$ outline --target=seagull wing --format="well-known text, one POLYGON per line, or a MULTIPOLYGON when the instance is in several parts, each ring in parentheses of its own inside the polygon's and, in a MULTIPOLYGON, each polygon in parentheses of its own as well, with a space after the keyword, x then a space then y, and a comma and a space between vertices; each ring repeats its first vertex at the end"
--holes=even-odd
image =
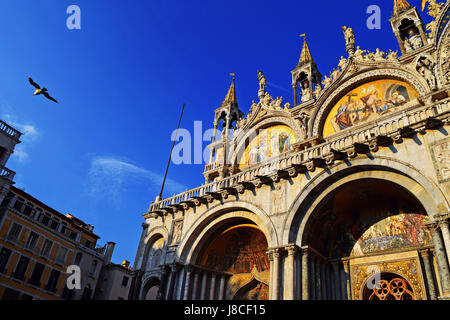
POLYGON ((31 85, 33 85, 35 88, 40 89, 40 87, 37 83, 36 84, 30 76, 29 79, 28 79, 31 85))
POLYGON ((58 101, 53 98, 46 92, 43 93, 43 94, 46 98, 55 102, 58 103, 58 101))

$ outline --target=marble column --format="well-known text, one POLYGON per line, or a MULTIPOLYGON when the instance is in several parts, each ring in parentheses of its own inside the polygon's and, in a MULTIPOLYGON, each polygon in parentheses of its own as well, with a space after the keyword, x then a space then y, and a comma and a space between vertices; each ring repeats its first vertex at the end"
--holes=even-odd
POLYGON ((169 276, 168 285, 168 286, 165 299, 168 300, 173 300, 174 291, 177 275, 178 270, 178 266, 174 264, 170 266, 171 272, 169 276))
POLYGON ((429 299, 431 300, 435 300, 437 299, 436 290, 434 279, 434 274, 432 266, 431 268, 430 257, 430 253, 428 249, 424 250, 421 250, 420 253, 423 263, 425 271, 425 279, 427 284, 429 299))
POLYGON ((448 223, 450 218, 449 215, 445 215, 444 217, 443 215, 439 221, 439 226, 441 230, 445 248, 446 250, 447 260, 450 266, 450 236, 448 223))
POLYGON ((280 298, 280 258, 281 254, 280 249, 274 249, 273 252, 273 289, 272 294, 273 292, 272 300, 279 300, 280 298))
POLYGON ((340 289, 340 280, 339 267, 339 263, 338 261, 334 261, 333 263, 332 261, 333 279, 333 288, 334 300, 341 300, 340 289))
POLYGON ((322 298, 322 294, 321 289, 322 285, 321 282, 322 280, 320 276, 321 264, 321 260, 320 258, 316 256, 315 261, 315 269, 314 267, 315 273, 315 296, 316 300, 321 300, 322 298))
POLYGON ((321 280, 322 286, 321 285, 322 295, 322 300, 326 300, 328 299, 327 292, 327 288, 326 290, 327 285, 327 281, 325 273, 325 269, 326 263, 325 261, 322 261, 321 265, 320 274, 322 281, 321 280))
POLYGON ((208 277, 208 273, 205 271, 203 271, 202 282, 200 298, 200 300, 206 300, 206 290, 208 277))
POLYGON ((288 255, 287 256, 284 271, 285 269, 285 276, 287 281, 284 283, 286 284, 284 290, 284 299, 287 300, 294 300, 295 298, 296 285, 295 268, 295 260, 296 256, 297 248, 294 244, 293 246, 289 246, 287 247, 287 251, 288 255))
POLYGON ((349 264, 350 264, 348 260, 344 260, 346 261, 342 261, 341 277, 342 287, 342 294, 343 300, 351 300, 352 298, 351 292, 350 277, 350 268, 349 264))
POLYGON ((209 300, 215 300, 216 281, 216 279, 217 275, 213 273, 211 275, 211 284, 210 291, 209 300))
POLYGON ((325 267, 327 282, 327 299, 329 300, 333 300, 332 287, 332 279, 331 264, 328 262, 325 267))
POLYGON ((274 280, 273 271, 273 252, 274 251, 270 250, 266 252, 266 254, 268 258, 270 266, 269 283, 269 300, 272 300, 273 292, 273 287, 274 283, 273 278, 274 280))
POLYGON ((226 275, 222 275, 221 274, 220 279, 219 295, 218 299, 221 300, 225 300, 225 295, 226 279, 226 275))
POLYGON ((198 293, 199 275, 199 270, 194 270, 194 275, 193 286, 191 298, 193 300, 197 300, 198 298, 198 293))
POLYGON ((316 300, 316 292, 315 265, 315 256, 311 251, 310 253, 309 266, 309 270, 310 292, 310 300, 316 300))
POLYGON ((302 300, 308 300, 310 299, 309 288, 309 265, 310 255, 309 251, 306 247, 305 249, 302 249, 302 300))
POLYGON ((190 300, 190 296, 191 292, 190 293, 191 287, 191 276, 193 271, 193 267, 191 266, 186 266, 186 277, 184 289, 184 293, 183 300, 190 300))
POLYGON ((176 292, 174 298, 174 300, 182 300, 184 296, 183 293, 184 284, 185 276, 185 268, 181 267, 180 267, 178 272, 177 273, 177 279, 176 292))
POLYGON ((435 250, 435 253, 438 270, 441 285, 442 289, 442 297, 450 297, 450 278, 448 262, 445 251, 444 245, 441 236, 439 228, 439 224, 437 222, 434 222, 427 224, 427 226, 431 233, 435 250))

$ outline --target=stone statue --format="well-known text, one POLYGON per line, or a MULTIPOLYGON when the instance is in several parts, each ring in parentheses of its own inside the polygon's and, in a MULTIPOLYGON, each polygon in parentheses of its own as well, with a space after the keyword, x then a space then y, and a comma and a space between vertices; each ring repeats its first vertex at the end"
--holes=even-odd
POLYGON ((303 140, 307 138, 308 134, 309 119, 310 119, 308 115, 307 114, 303 112, 300 116, 299 121, 300 127, 301 137, 303 140))
POLYGON ((407 40, 409 43, 413 51, 420 48, 423 47, 423 42, 421 37, 414 29, 410 29, 408 32, 408 36, 407 40))
POLYGON ((314 91, 314 96, 315 94, 316 99, 318 99, 322 93, 323 89, 322 91, 322 86, 319 84, 317 84, 314 91))
POLYGON ((351 55, 355 53, 355 38, 354 34, 353 29, 346 26, 342 26, 342 28, 346 42, 346 49, 350 56, 351 55))
POLYGON ((325 89, 333 82, 332 78, 330 78, 326 76, 324 76, 324 80, 322 82, 323 86, 324 84, 324 89, 325 89))
POLYGON ((406 53, 407 53, 413 50, 413 49, 409 41, 409 39, 405 39, 404 42, 403 42, 406 53))
POLYGON ((354 56, 357 60, 364 61, 364 55, 366 52, 366 50, 361 50, 360 46, 358 46, 356 51, 354 55, 354 56))
POLYGON ((375 58, 375 57, 374 53, 370 52, 368 52, 365 56, 365 61, 369 62, 373 62, 375 58))
POLYGON ((312 99, 311 91, 309 87, 309 83, 308 82, 304 82, 302 85, 302 97, 301 102, 303 103, 308 101, 312 99))
POLYGON ((423 77, 425 79, 432 90, 436 90, 437 89, 437 85, 436 76, 434 75, 434 71, 435 63, 429 59, 427 58, 420 58, 417 64, 417 70, 423 77))
POLYGON ((395 51, 390 50, 390 51, 387 56, 387 60, 390 61, 398 61, 398 51, 393 52, 395 51))
POLYGON ((252 104, 250 108, 250 112, 253 113, 256 109, 256 108, 258 105, 253 99, 252 104))
POLYGON ((277 99, 272 102, 272 108, 274 108, 276 110, 283 110, 282 107, 282 98, 277 97, 277 99))
POLYGON ((339 76, 341 72, 339 69, 333 69, 333 73, 332 71, 331 76, 332 81, 335 81, 339 76))
POLYGON ((373 57, 374 57, 374 60, 379 62, 380 61, 384 61, 385 59, 385 53, 378 48, 377 48, 375 53, 373 57))
POLYGON ((265 76, 264 76, 262 71, 258 71, 258 78, 259 82, 260 90, 261 91, 265 92, 266 91, 267 81, 265 76))
POLYGON ((289 111, 290 105, 290 103, 286 103, 284 106, 284 110, 287 111, 289 111))
POLYGON ((342 56, 341 57, 341 58, 339 62, 338 66, 341 70, 342 71, 343 71, 348 62, 348 60, 342 56))

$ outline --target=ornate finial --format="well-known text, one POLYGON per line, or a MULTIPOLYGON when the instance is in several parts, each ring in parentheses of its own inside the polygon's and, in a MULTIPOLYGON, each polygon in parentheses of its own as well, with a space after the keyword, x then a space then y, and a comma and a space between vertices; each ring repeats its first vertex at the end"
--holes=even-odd
POLYGON ((304 38, 304 41, 301 54, 300 59, 298 64, 299 66, 307 63, 312 62, 312 56, 309 47, 307 43, 306 34, 302 34, 299 36, 304 38))
POLYGON ((405 0, 394 0, 394 10, 393 15, 396 16, 400 14, 406 10, 411 8, 411 5, 405 0))
POLYGON ((230 73, 230 76, 234 77, 232 79, 234 82, 236 78, 236 74, 234 73, 230 73))

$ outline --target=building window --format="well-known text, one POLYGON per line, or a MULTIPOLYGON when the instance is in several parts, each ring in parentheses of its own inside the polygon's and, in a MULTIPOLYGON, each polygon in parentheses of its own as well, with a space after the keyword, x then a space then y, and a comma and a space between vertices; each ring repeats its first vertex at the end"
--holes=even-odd
POLYGON ((60 233, 65 234, 67 228, 67 224, 66 222, 62 222, 61 225, 60 231, 59 231, 60 233))
POLYGON ((40 236, 36 233, 31 231, 27 241, 25 245, 25 248, 30 250, 34 250, 35 247, 39 237, 40 236))
POLYGON ((6 288, 3 295, 2 300, 18 300, 19 295, 19 291, 14 290, 9 288, 6 288))
POLYGON ((60 276, 60 272, 54 269, 53 268, 50 275, 46 286, 45 289, 52 292, 56 292, 56 287, 60 276))
POLYGON ((17 223, 13 223, 13 225, 7 237, 8 240, 15 242, 17 242, 19 236, 22 229, 22 226, 18 225, 17 223))
POLYGON ((54 217, 53 217, 50 224, 50 228, 54 230, 57 230, 59 227, 60 223, 59 219, 58 219, 54 217))
POLYGON ((91 275, 94 275, 96 271, 97 267, 97 261, 95 260, 93 260, 91 265, 90 272, 91 275))
POLYGON ((49 223, 51 219, 51 215, 49 213, 45 212, 43 212, 40 216, 39 221, 44 225, 48 226, 49 223))
POLYGON ((69 230, 69 238, 73 240, 76 240, 77 235, 78 235, 75 231, 71 230, 69 230))
POLYGON ((45 240, 42 247, 40 255, 47 258, 49 257, 50 253, 53 243, 51 240, 47 239, 45 239, 45 240))
POLYGON ((33 210, 34 208, 32 204, 28 203, 27 203, 24 208, 23 210, 23 214, 27 216, 31 216, 33 212, 33 210))
POLYGON ((23 207, 25 206, 25 200, 22 198, 18 197, 15 203, 14 204, 13 208, 20 212, 22 212, 23 207))
POLYGON ((5 273, 6 270, 5 270, 9 260, 12 251, 6 248, 2 248, 0 252, 0 273, 5 273))
POLYGON ((20 280, 24 280, 24 277, 30 261, 29 257, 21 256, 14 272, 12 276, 13 277, 20 280))
POLYGON ((122 280, 122 286, 127 287, 129 279, 128 277, 124 276, 122 280))
POLYGON ((92 244, 93 243, 89 240, 86 240, 85 243, 85 247, 90 248, 91 248, 92 244))
POLYGON ((43 264, 36 262, 32 273, 30 278, 28 282, 33 285, 40 287, 40 281, 45 267, 43 264))
POLYGON ((80 266, 80 265, 82 258, 82 253, 78 252, 80 253, 77 253, 74 261, 74 265, 76 265, 80 266))
POLYGON ((55 262, 61 264, 65 264, 66 254, 67 256, 68 249, 60 246, 58 250, 55 262))
POLYGON ((38 208, 37 207, 35 211, 34 218, 35 220, 40 221, 41 217, 42 214, 43 216, 42 209, 38 208))

